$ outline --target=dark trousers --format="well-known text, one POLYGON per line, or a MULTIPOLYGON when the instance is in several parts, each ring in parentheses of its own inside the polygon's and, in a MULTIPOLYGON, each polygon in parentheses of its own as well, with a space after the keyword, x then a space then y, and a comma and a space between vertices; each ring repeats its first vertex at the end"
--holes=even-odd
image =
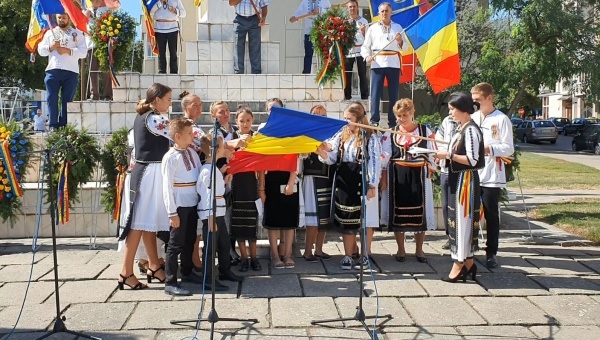
POLYGON ((442 206, 442 210, 443 216, 446 235, 449 235, 449 231, 448 212, 449 208, 448 204, 451 202, 448 202, 449 192, 450 188, 448 180, 448 173, 441 173, 440 180, 441 194, 442 206))
POLYGON ((309 74, 311 73, 312 65, 312 61, 314 52, 314 48, 312 43, 310 40, 310 35, 305 34, 304 37, 304 50, 305 52, 303 65, 303 69, 302 73, 305 74, 309 74))
POLYGON ((168 33, 155 33, 156 42, 158 47, 159 73, 166 74, 166 54, 167 46, 168 44, 170 58, 169 61, 169 69, 171 74, 178 74, 178 60, 177 56, 178 38, 179 31, 168 33))
POLYGON ((44 81, 46 86, 47 96, 47 101, 50 119, 49 126, 52 127, 62 127, 67 125, 67 103, 73 100, 78 84, 78 73, 60 69, 47 70, 44 81), (59 97, 60 92, 60 97, 61 107, 60 112, 58 107, 59 97))
POLYGON ((398 99, 399 93, 399 86, 400 68, 388 68, 371 68, 371 97, 370 101, 371 105, 371 123, 379 123, 380 117, 380 101, 383 95, 384 79, 387 79, 388 87, 389 106, 388 107, 388 120, 390 129, 396 125, 396 119, 392 109, 398 99))
POLYGON ((197 206, 192 207, 177 207, 177 213, 180 219, 180 224, 179 228, 175 228, 171 227, 169 241, 166 249, 165 270, 166 278, 165 285, 177 285, 178 260, 178 256, 180 256, 181 264, 181 275, 190 275, 193 268, 193 264, 192 259, 196 235, 198 217, 197 212, 197 206))
POLYGON ((237 14, 234 20, 234 50, 233 54, 234 60, 234 72, 237 74, 243 74, 245 67, 245 49, 246 35, 248 38, 249 56, 252 74, 261 74, 261 28, 259 25, 259 19, 257 14, 249 17, 245 17, 237 14))
POLYGON ((486 255, 496 255, 498 250, 500 225, 499 224, 499 201, 501 190, 501 188, 489 187, 485 187, 481 186, 481 193, 482 201, 486 223, 487 236, 486 251, 486 255))
POLYGON ((208 230, 208 219, 202 220, 202 230, 204 243, 203 252, 203 259, 207 277, 207 279, 211 277, 212 271, 214 267, 214 263, 212 257, 212 246, 213 238, 216 237, 216 249, 218 261, 219 274, 228 274, 231 268, 230 261, 230 245, 229 234, 228 234, 224 216, 218 216, 216 219, 217 231, 209 235, 208 230))
POLYGON ((368 81, 366 71, 366 62, 362 56, 355 56, 357 57, 346 58, 346 66, 345 70, 347 79, 346 87, 344 89, 345 99, 350 101, 352 93, 352 88, 353 68, 356 61, 357 66, 360 88, 361 99, 367 99, 369 94, 368 91, 368 81))
POLYGON ((107 72, 100 71, 100 67, 98 59, 94 54, 95 49, 89 49, 87 60, 90 73, 90 95, 93 100, 97 100, 101 99, 99 93, 99 77, 100 73, 102 76, 103 94, 102 99, 107 99, 112 100, 113 96, 113 92, 112 83, 109 73, 107 72))

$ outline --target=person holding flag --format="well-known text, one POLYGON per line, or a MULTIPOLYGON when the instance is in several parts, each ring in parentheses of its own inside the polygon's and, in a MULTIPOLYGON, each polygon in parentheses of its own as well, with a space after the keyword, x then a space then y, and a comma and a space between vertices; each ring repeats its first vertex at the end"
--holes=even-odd
POLYGON ((150 16, 154 18, 155 22, 154 26, 156 41, 158 47, 159 67, 159 74, 166 74, 167 67, 166 60, 166 50, 168 44, 170 58, 169 61, 169 70, 171 74, 178 74, 177 42, 180 30, 178 20, 186 16, 186 11, 182 4, 181 0, 159 0, 150 11, 150 16))
POLYGON ((396 126, 396 119, 393 110, 393 105, 398 99, 400 70, 401 68, 400 53, 403 43, 402 33, 403 29, 400 25, 391 21, 392 11, 391 3, 384 2, 379 5, 378 9, 380 18, 379 22, 370 26, 366 34, 365 40, 361 48, 361 54, 367 63, 371 63, 371 92, 370 96, 371 118, 371 124, 378 126, 380 118, 380 101, 383 93, 384 79, 387 79, 389 103, 388 108, 388 124, 390 128, 396 126))
POLYGON ((344 87, 345 100, 351 100, 352 86, 352 72, 355 61, 357 66, 360 88, 361 99, 366 100, 368 97, 368 81, 366 73, 366 64, 365 60, 361 55, 361 47, 365 39, 366 29, 368 25, 368 21, 359 15, 358 4, 358 0, 349 0, 346 4, 350 18, 356 25, 358 29, 355 38, 354 47, 351 49, 346 57, 346 68, 345 70, 347 78, 345 89, 344 87))

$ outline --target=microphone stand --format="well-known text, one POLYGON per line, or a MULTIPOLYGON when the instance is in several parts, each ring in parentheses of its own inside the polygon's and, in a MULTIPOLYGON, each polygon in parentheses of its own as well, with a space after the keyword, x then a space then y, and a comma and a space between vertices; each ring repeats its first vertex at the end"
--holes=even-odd
POLYGON ((202 321, 207 321, 211 323, 210 332, 210 339, 214 340, 215 323, 222 321, 233 321, 258 323, 258 319, 221 318, 219 316, 216 310, 215 304, 216 300, 215 293, 215 282, 216 282, 214 265, 215 265, 217 241, 217 232, 227 232, 227 230, 216 230, 216 212, 217 208, 216 201, 216 178, 218 169, 216 169, 216 153, 218 146, 218 136, 217 131, 221 126, 216 118, 213 125, 213 128, 211 158, 211 190, 212 212, 212 225, 208 226, 209 237, 211 244, 211 263, 213 267, 211 271, 211 310, 210 310, 207 318, 202 318, 201 312, 196 319, 178 320, 171 320, 170 323, 177 325, 194 322, 195 324, 194 328, 198 329, 202 321))
MULTIPOLYGON (((368 161, 369 157, 367 153, 367 145, 366 130, 361 127, 361 133, 362 145, 361 147, 363 158, 361 165, 362 193, 363 197, 361 205, 361 225, 362 229, 361 246, 361 258, 364 258, 366 254, 366 244, 367 240, 366 235, 366 206, 368 187, 367 179, 368 161)), ((377 319, 378 315, 366 316, 363 307, 363 297, 364 277, 363 273, 364 265, 362 259, 360 262, 359 284, 360 286, 358 300, 358 304, 355 315, 351 317, 321 320, 312 321, 311 324, 316 325, 327 323, 343 321, 356 321, 360 322, 372 340, 378 340, 378 338, 376 330, 371 330, 364 320, 369 319, 377 319)), ((392 315, 389 314, 382 316, 382 318, 391 319, 392 315)))
POLYGON ((61 139, 52 147, 37 151, 26 152, 22 154, 43 154, 48 168, 49 188, 48 194, 50 198, 50 210, 52 241, 53 262, 54 282, 54 289, 56 313, 56 317, 51 331, 37 339, 38 340, 44 339, 56 333, 68 333, 80 337, 88 339, 96 339, 101 340, 101 338, 95 337, 67 329, 65 323, 66 317, 61 315, 58 279, 57 249, 56 240, 56 221, 55 217, 56 209, 56 199, 53 187, 53 175, 51 155, 54 152, 61 149, 72 148, 72 145, 62 139, 61 139))

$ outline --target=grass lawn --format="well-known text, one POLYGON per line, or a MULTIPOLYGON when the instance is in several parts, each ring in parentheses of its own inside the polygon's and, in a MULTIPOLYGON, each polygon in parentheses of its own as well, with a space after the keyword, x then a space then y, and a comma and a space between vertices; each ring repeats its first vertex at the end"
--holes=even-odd
MULTIPOLYGON (((595 190, 600 190, 600 170, 577 163, 573 163, 553 158, 546 157, 527 152, 523 152, 519 158, 520 164, 520 175, 523 189, 572 189, 595 190)), ((516 172, 515 174, 515 181, 509 182, 508 187, 514 190, 518 190, 519 186, 516 172)))
POLYGON ((600 244, 600 199, 578 199, 570 201, 539 206, 532 211, 532 217, 536 219, 556 226, 569 232, 600 244))

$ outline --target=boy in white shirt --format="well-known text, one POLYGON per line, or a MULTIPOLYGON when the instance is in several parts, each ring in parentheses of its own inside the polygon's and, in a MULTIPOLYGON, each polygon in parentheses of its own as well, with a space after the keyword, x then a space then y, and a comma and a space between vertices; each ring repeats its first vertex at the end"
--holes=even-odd
MULTIPOLYGON (((231 180, 231 176, 227 176, 227 181, 223 178, 223 174, 229 166, 225 165, 220 169, 214 169, 215 173, 213 178, 212 154, 209 145, 212 138, 209 134, 201 137, 201 143, 200 147, 202 151, 206 156, 205 163, 201 168, 196 187, 197 194, 201 197, 198 207, 199 218, 202 223, 202 232, 204 243, 202 259, 205 267, 205 283, 204 288, 207 290, 224 291, 230 288, 215 280, 215 287, 212 287, 210 280, 214 266, 214 260, 212 257, 212 246, 213 242, 212 238, 216 238, 216 252, 218 256, 219 272, 219 280, 225 280, 237 282, 242 281, 242 278, 237 276, 231 272, 230 255, 231 246, 225 220, 226 204, 224 197, 225 191, 225 184, 231 180), (213 190, 214 190, 216 205, 215 213, 213 217, 213 190)), ((217 150, 215 152, 215 159, 224 158, 226 149, 222 138, 218 138, 217 150)))
POLYGON ((163 198, 170 222, 170 237, 166 253, 165 270, 166 277, 165 284, 165 294, 181 296, 191 295, 191 292, 179 286, 177 281, 178 261, 178 256, 181 255, 181 273, 184 280, 200 283, 202 279, 191 280, 193 267, 192 256, 196 234, 198 217, 197 212, 198 196, 196 192, 196 186, 201 164, 196 151, 190 147, 194 137, 192 129, 192 122, 182 117, 171 121, 169 125, 169 133, 174 142, 174 146, 164 155, 161 165, 161 171, 163 179, 163 198))

